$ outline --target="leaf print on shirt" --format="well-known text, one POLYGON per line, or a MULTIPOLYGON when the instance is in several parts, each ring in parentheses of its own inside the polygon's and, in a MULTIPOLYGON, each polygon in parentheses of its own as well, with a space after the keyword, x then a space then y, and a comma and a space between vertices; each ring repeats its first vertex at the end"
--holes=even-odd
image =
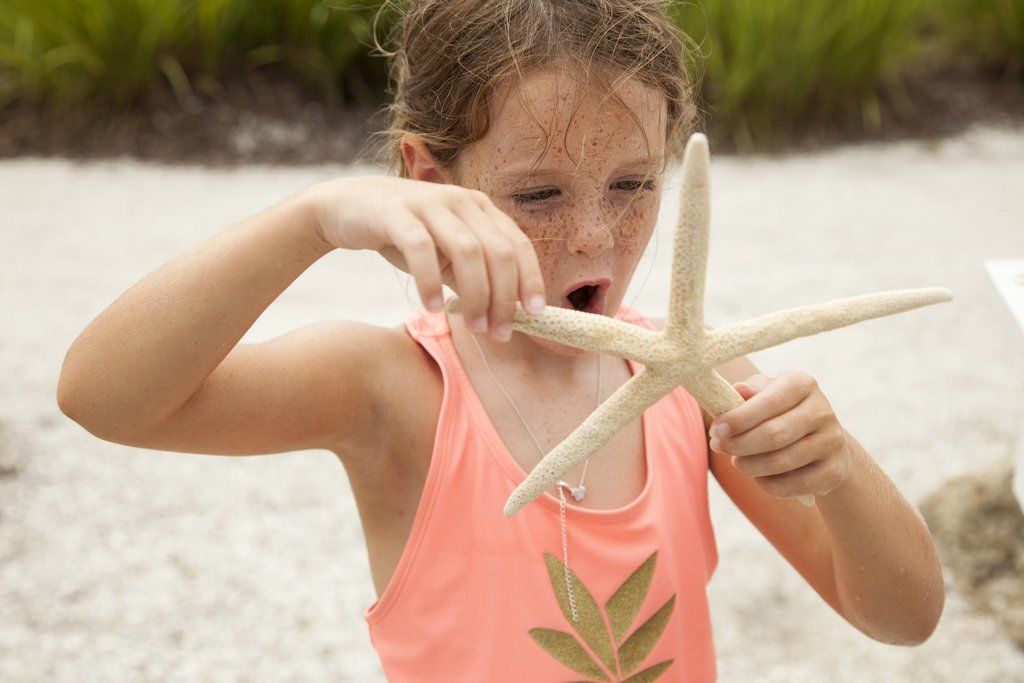
POLYGON ((650 654, 661 635, 671 615, 675 599, 675 593, 655 613, 623 640, 627 630, 639 611, 649 590, 657 555, 655 550, 621 585, 601 609, 588 589, 573 572, 569 570, 579 620, 574 621, 565 581, 566 566, 550 552, 543 553, 555 597, 568 623, 597 659, 592 656, 571 633, 540 627, 529 629, 529 635, 552 657, 575 672, 590 677, 585 681, 575 681, 571 683, 613 682, 618 683, 645 683, 656 680, 675 660, 669 659, 630 675, 650 654))

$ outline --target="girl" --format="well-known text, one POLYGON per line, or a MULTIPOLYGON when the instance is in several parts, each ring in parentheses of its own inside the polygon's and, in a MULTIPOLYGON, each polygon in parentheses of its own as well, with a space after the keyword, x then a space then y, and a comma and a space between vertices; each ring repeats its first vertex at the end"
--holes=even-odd
POLYGON ((709 470, 737 505, 834 609, 867 635, 889 643, 920 644, 936 625, 943 601, 941 572, 924 522, 837 420, 813 379, 795 371, 767 379, 744 357, 718 369, 750 401, 715 421, 732 429, 709 440, 709 417, 682 387, 673 391, 545 494, 509 519, 501 515, 505 499, 537 462, 638 369, 636 363, 509 332, 516 301, 535 314, 545 305, 577 308, 649 327, 660 326, 621 301, 656 224, 666 162, 676 159, 695 116, 682 39, 659 2, 651 0, 433 0, 414 3, 403 19, 393 64, 397 88, 387 131, 392 175, 344 178, 315 184, 182 253, 130 288, 88 326, 70 348, 59 379, 58 402, 65 413, 100 438, 144 448, 225 455, 249 455, 308 449, 331 450, 346 469, 360 511, 377 599, 363 615, 389 681, 402 682, 613 680, 712 681, 717 670, 705 589, 718 561, 705 490, 709 470), (333 249, 374 249, 414 278, 425 307, 392 329, 339 320, 310 325, 263 344, 237 344, 265 308, 312 263, 333 249), (442 283, 459 294, 461 314, 445 311, 442 283), (817 493, 815 508, 788 499, 817 493))

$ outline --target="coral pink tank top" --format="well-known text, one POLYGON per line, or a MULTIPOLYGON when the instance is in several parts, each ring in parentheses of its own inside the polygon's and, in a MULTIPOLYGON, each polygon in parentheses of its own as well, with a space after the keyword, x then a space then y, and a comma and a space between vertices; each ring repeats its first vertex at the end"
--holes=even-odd
MULTIPOLYGON (((567 541, 578 620, 573 622, 564 573, 559 500, 547 491, 508 519, 502 513, 507 498, 526 475, 499 437, 454 349, 445 312, 417 311, 403 321, 409 333, 440 365, 444 387, 431 461, 409 538, 383 596, 364 611, 370 638, 390 683, 475 683, 656 680, 702 683, 716 679, 716 663, 706 588, 718 561, 707 501, 708 453, 700 407, 684 388, 678 387, 642 413, 647 479, 641 494, 624 508, 595 511, 566 502, 567 541)), ((654 330, 649 320, 625 305, 615 317, 654 330)), ((627 361, 634 375, 643 364, 627 361)))

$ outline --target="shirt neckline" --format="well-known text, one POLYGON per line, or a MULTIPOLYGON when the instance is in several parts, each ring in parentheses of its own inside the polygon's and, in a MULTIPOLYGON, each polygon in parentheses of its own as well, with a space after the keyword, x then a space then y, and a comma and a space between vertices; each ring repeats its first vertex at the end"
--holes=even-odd
MULTIPOLYGON (((469 411, 477 423, 479 431, 490 446, 489 451, 515 486, 519 485, 528 475, 512 455, 498 433, 466 371, 452 339, 446 310, 435 314, 441 317, 444 337, 446 336, 454 357, 456 373, 468 399, 469 411)), ((594 509, 571 504, 571 495, 565 500, 566 515, 601 523, 617 522, 635 515, 643 508, 650 497, 654 478, 654 467, 651 452, 651 418, 649 408, 641 414, 642 439, 646 469, 646 479, 643 489, 633 500, 621 507, 612 509, 594 509)), ((560 511, 560 500, 546 490, 529 504, 538 503, 556 512, 560 511)), ((626 357, 632 376, 635 376, 641 364, 626 357)), ((621 306, 615 317, 621 319, 629 310, 621 306)))

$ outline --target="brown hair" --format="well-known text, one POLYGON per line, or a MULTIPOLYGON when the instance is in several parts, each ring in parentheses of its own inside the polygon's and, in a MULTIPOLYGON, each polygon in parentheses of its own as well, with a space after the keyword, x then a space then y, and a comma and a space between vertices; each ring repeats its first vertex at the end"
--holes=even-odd
MULTIPOLYGON (((667 103, 666 162, 679 157, 697 116, 692 84, 686 68, 687 49, 692 43, 668 17, 662 0, 413 0, 393 26, 388 41, 397 46, 393 52, 383 48, 374 37, 375 47, 391 60, 389 72, 394 102, 385 105, 387 128, 372 135, 384 139, 383 152, 390 172, 409 177, 401 151, 401 138, 407 134, 419 135, 439 165, 454 173, 458 152, 487 134, 490 98, 507 79, 518 74, 520 86, 527 72, 561 63, 578 67, 586 80, 619 104, 624 104, 615 91, 616 84, 632 77, 664 93, 667 103)), ((650 142, 634 113, 628 113, 638 125, 650 153, 650 142)), ((380 10, 391 6, 393 0, 386 0, 380 10)))

